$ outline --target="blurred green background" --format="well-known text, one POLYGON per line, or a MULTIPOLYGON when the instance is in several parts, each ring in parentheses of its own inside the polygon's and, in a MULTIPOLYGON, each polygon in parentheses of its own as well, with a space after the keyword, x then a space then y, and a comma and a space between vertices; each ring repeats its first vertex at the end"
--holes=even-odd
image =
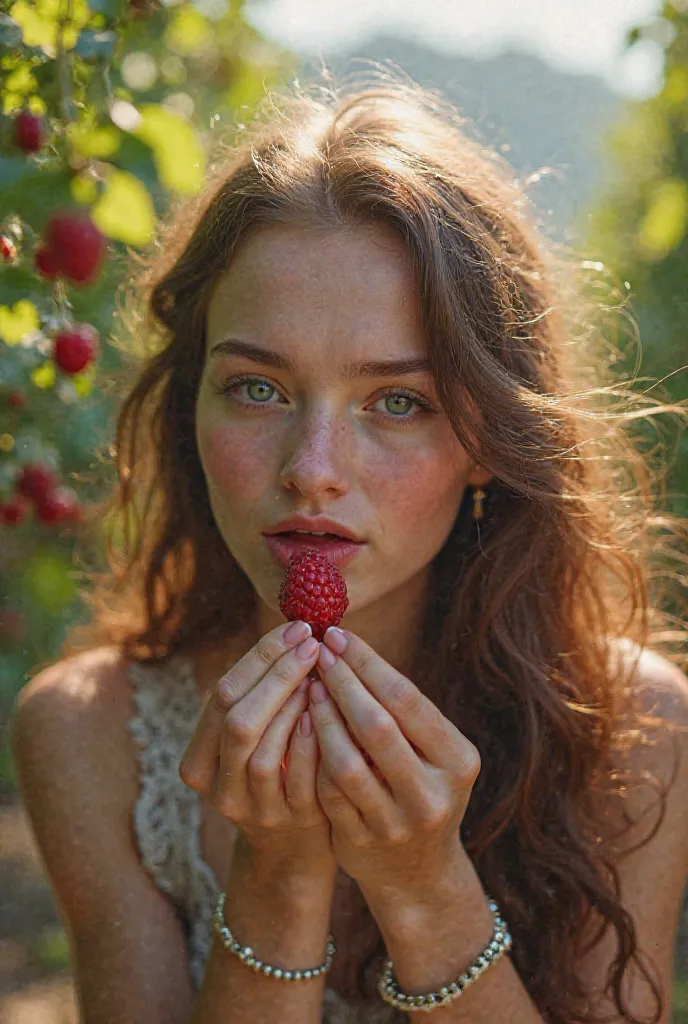
MULTIPOLYGON (((116 406, 109 382, 120 364, 118 350, 106 340, 117 327, 117 293, 130 251, 146 250, 157 218, 173 200, 198 192, 210 144, 246 119, 265 92, 298 77, 303 84, 320 75, 319 60, 255 26, 269 25, 269 4, 254 3, 251 19, 242 0, 160 4, 151 0, 73 0, 73 40, 62 39, 70 54, 71 87, 66 97, 54 49, 59 3, 47 0, 31 3, 0 3, 0 76, 2 104, 0 163, 0 233, 21 221, 25 251, 16 264, 0 264, 0 502, 9 494, 17 464, 32 459, 47 460, 86 502, 101 495, 110 482, 101 462, 112 436, 116 406), (108 236, 113 254, 95 284, 67 292, 73 318, 96 325, 103 343, 96 369, 70 381, 50 373, 43 332, 55 307, 51 288, 35 274, 30 255, 32 232, 40 233, 50 212, 76 199, 90 205, 94 218, 108 236), (53 150, 28 159, 11 146, 11 118, 25 102, 37 111, 71 115, 77 124, 74 137, 55 137, 53 150), (127 111, 134 107, 145 114, 143 129, 127 127, 127 111), (93 158, 107 171, 95 183, 86 171, 93 158), (27 398, 20 409, 8 400, 19 389, 27 398), (74 152, 83 158, 83 173, 75 173, 74 152)), ((657 394, 685 401, 688 358, 688 13, 684 2, 661 4, 625 38, 629 55, 652 48, 658 60, 654 87, 641 99, 624 98, 600 77, 560 69, 521 49, 484 56, 442 52, 389 28, 324 54, 335 77, 362 70, 352 56, 392 63, 423 85, 438 88, 470 118, 477 136, 498 148, 528 184, 541 227, 556 246, 570 247, 598 266, 600 280, 615 281, 642 340, 639 376, 665 380, 657 394)), ((29 675, 55 658, 68 626, 85 615, 77 594, 84 565, 77 532, 43 525, 31 517, 16 528, 0 524, 0 774, 1 828, 9 829, 17 797, 8 741, 8 723, 15 697, 29 675)), ((0 1016, 4 992, 11 993, 68 969, 65 940, 48 894, 22 874, 21 855, 9 853, 5 873, 17 895, 25 887, 25 913, 0 906, 0 1016), (24 946, 6 953, 19 934, 24 946)), ((671 422, 661 429, 671 461, 665 501, 670 510, 688 516, 688 438, 671 422)), ((635 370, 639 351, 630 326, 615 338, 622 348, 614 369, 624 378, 635 370)), ((685 949, 680 939, 675 1020, 688 1022, 688 982, 683 980, 685 949)), ((19 824, 14 845, 26 842, 19 824)))

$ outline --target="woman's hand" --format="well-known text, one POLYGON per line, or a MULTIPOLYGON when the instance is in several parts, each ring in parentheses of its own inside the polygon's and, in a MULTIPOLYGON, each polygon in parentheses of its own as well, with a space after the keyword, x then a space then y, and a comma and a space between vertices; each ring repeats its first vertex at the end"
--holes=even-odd
POLYGON ((356 635, 330 628, 319 656, 318 669, 324 683, 310 683, 310 707, 321 755, 317 778, 318 797, 331 823, 334 852, 343 869, 358 882, 366 898, 378 892, 404 892, 409 899, 452 872, 467 859, 460 842, 459 827, 480 768, 479 752, 417 687, 388 664, 356 635))
POLYGON ((315 664, 319 647, 305 622, 294 622, 271 631, 221 678, 208 698, 192 739, 180 762, 179 773, 184 783, 205 797, 218 812, 234 823, 261 860, 289 872, 291 865, 301 874, 317 872, 332 874, 336 868, 330 837, 330 826, 316 795, 317 742, 307 709, 308 676, 315 664))

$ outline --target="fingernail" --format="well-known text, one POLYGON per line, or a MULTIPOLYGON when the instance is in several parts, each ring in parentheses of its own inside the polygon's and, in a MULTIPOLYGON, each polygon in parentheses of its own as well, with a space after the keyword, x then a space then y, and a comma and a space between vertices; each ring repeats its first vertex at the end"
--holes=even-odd
POLYGON ((312 724, 310 715, 308 711, 305 711, 301 716, 299 722, 299 730, 301 735, 305 737, 310 737, 312 730, 312 724))
POLYGON ((308 661, 311 660, 318 650, 319 646, 318 641, 311 637, 300 644, 296 649, 296 653, 298 658, 304 661, 308 661))
POLYGON ((324 640, 335 653, 340 654, 344 651, 347 645, 347 638, 344 632, 336 627, 329 627, 324 636, 324 640))
POLYGON ((308 678, 304 678, 299 684, 296 689, 295 693, 304 693, 308 688, 310 684, 308 678))
POLYGON ((310 686, 310 699, 315 703, 319 703, 324 702, 327 698, 327 693, 322 681, 312 682, 310 686))
POLYGON ((305 621, 297 620, 289 625, 285 630, 283 636, 284 641, 290 645, 294 645, 303 641, 312 636, 312 629, 305 621))
POLYGON ((322 644, 321 644, 319 649, 318 664, 325 671, 330 669, 336 664, 336 659, 330 650, 322 644))

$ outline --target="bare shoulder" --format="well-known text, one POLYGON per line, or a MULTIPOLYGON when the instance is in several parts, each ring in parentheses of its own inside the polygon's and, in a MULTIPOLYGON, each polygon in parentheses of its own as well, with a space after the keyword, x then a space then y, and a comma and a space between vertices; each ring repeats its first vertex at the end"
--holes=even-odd
POLYGON ((181 923, 167 896, 160 892, 141 862, 132 827, 132 813, 139 791, 137 751, 125 725, 132 711, 133 694, 127 676, 129 663, 117 649, 102 647, 61 661, 40 672, 18 695, 11 724, 12 749, 23 804, 70 941, 72 963, 83 1019, 111 1024, 133 1020, 180 1021, 188 1019, 191 999, 181 923))
POLYGON ((641 648, 633 642, 626 640, 615 645, 611 652, 612 662, 623 665, 625 684, 631 688, 638 702, 639 709, 646 715, 654 717, 668 725, 688 726, 688 678, 682 670, 662 655, 648 648, 641 648))

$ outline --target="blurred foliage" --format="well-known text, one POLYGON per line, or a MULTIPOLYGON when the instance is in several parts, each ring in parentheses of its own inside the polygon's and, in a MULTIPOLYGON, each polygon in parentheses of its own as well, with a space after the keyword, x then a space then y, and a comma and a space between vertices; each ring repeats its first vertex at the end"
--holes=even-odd
MULTIPOLYGON (((38 461, 48 466, 76 490, 81 503, 101 497, 110 482, 104 475, 102 453, 111 441, 116 410, 110 380, 121 364, 117 347, 107 342, 116 323, 116 296, 131 253, 147 253, 154 244, 158 219, 178 197, 195 195, 202 188, 210 147, 218 134, 230 136, 235 125, 248 117, 266 91, 286 81, 296 65, 293 57, 265 40, 245 19, 242 0, 61 0, 0 0, 0 232, 17 246, 17 259, 0 265, 0 504, 12 496, 22 464, 38 461), (36 271, 33 259, 47 221, 58 209, 76 206, 87 212, 108 241, 108 257, 99 275, 90 284, 74 285, 45 278, 36 271), (82 372, 68 376, 53 362, 51 337, 59 326, 72 321, 90 322, 100 333, 99 359, 82 372), (28 155, 15 142, 15 119, 22 109, 44 117, 45 144, 28 155), (9 401, 19 391, 24 403, 9 401)), ((31 514, 19 526, 0 525, 0 722, 7 722, 15 696, 28 676, 55 658, 68 627, 86 614, 77 596, 79 583, 78 528, 44 524, 31 514)), ((12 787, 5 733, 0 734, 0 789, 12 787)))
MULTIPOLYGON (((684 0, 664 3, 656 19, 632 31, 627 42, 630 49, 650 40, 664 49, 663 81, 657 94, 642 102, 630 104, 609 139, 608 183, 590 215, 588 236, 591 248, 628 292, 627 309, 637 325, 641 349, 628 337, 614 369, 626 377, 638 372, 637 390, 649 390, 652 396, 677 403, 686 401, 688 378, 688 7, 684 0)), ((666 482, 666 507, 682 516, 688 516, 688 434, 678 418, 669 429, 660 428, 665 452, 671 463, 666 482)), ((649 451, 657 437, 657 425, 647 424, 639 429, 649 451)))

